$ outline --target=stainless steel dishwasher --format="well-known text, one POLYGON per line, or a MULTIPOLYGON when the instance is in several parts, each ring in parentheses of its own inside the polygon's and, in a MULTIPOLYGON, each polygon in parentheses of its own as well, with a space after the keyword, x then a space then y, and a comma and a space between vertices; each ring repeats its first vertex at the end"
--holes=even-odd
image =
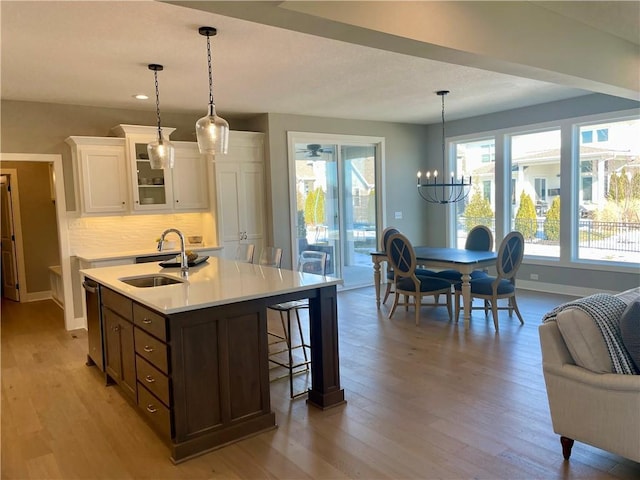
POLYGON ((102 371, 104 371, 104 352, 103 343, 100 289, 99 284, 89 278, 85 278, 83 285, 85 291, 86 303, 86 311, 88 338, 87 366, 96 365, 102 371))

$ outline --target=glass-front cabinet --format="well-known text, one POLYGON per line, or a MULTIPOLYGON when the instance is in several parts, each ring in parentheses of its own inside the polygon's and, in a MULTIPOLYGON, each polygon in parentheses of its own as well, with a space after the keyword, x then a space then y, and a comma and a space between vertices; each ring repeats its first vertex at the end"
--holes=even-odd
MULTIPOLYGON (((172 209, 173 200, 171 174, 170 170, 152 169, 147 151, 147 145, 156 139, 157 133, 156 127, 133 125, 119 125, 113 129, 118 134, 126 138, 133 189, 132 207, 134 211, 151 211, 172 209)), ((167 138, 176 129, 170 128, 163 128, 163 135, 167 138)))
POLYGON ((147 151, 147 143, 142 143, 134 142, 135 156, 135 179, 137 182, 136 192, 134 194, 134 209, 138 210, 164 209, 171 206, 170 201, 171 196, 167 190, 171 187, 170 182, 165 179, 165 169, 152 169, 147 151))

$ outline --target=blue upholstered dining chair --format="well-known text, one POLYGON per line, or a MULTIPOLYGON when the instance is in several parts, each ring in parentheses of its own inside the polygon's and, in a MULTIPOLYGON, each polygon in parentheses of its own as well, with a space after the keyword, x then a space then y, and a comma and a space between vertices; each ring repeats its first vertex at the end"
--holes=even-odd
MULTIPOLYGON (((387 284, 385 293, 382 303, 384 305, 389 296, 394 291, 393 288, 395 280, 395 275, 390 263, 388 261, 387 266, 387 272, 386 276, 387 280, 387 284)), ((380 247, 380 251, 387 252, 387 243, 390 236, 396 233, 401 233, 394 227, 388 227, 383 230, 380 247)), ((437 272, 423 268, 416 267, 416 275, 435 277, 440 277, 440 272, 437 272)))
MULTIPOLYGON (((517 272, 522 262, 524 251, 524 238, 520 232, 512 231, 504 238, 500 245, 496 263, 497 277, 486 275, 471 279, 470 283, 471 295, 471 303, 475 297, 485 300, 485 305, 481 307, 470 307, 474 309, 484 309, 487 316, 488 310, 487 301, 491 307, 495 330, 499 331, 498 316, 498 310, 508 310, 510 316, 515 312, 521 324, 525 323, 519 311, 516 300, 516 288, 515 281, 517 272), (501 299, 508 299, 508 306, 499 307, 497 302, 501 299)), ((454 284, 456 309, 456 321, 458 320, 460 309, 461 283, 454 284)))
POLYGON ((451 305, 451 283, 447 280, 417 274, 416 266, 417 262, 415 252, 409 240, 399 232, 390 236, 387 243, 387 258, 394 271, 395 292, 393 305, 389 314, 390 319, 399 305, 404 305, 406 309, 411 305, 410 298, 414 299, 416 325, 419 324, 420 306, 431 306, 446 305, 435 301, 431 303, 422 303, 422 296, 433 295, 437 299, 440 294, 445 294, 446 302, 450 321, 452 312, 451 305), (404 302, 400 302, 400 296, 404 296, 404 302))
MULTIPOLYGON (((494 241, 492 232, 487 226, 481 225, 477 225, 470 230, 465 243, 465 249, 476 251, 492 251, 494 241)), ((438 272, 438 277, 446 279, 453 283, 458 283, 462 281, 462 275, 458 270, 452 269, 448 269, 438 272)), ((474 270, 471 274, 471 279, 482 277, 487 275, 485 270, 474 270)))

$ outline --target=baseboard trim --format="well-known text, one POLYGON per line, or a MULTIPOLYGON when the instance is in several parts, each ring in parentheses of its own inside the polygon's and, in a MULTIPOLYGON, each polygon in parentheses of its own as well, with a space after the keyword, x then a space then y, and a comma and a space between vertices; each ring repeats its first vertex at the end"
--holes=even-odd
POLYGON ((45 300, 52 299, 52 294, 51 289, 47 291, 43 291, 27 293, 21 294, 21 302, 32 302, 45 300))
POLYGON ((517 279, 517 288, 535 291, 580 297, 588 296, 597 293, 606 293, 615 294, 620 292, 606 290, 572 286, 566 285, 540 282, 523 280, 517 279))

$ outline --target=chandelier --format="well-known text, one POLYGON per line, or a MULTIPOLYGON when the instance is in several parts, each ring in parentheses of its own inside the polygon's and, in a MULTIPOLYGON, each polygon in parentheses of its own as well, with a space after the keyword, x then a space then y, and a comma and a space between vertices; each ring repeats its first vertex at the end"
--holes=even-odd
POLYGON ((471 185, 471 176, 465 178, 464 175, 456 180, 453 170, 447 182, 445 171, 445 116, 444 97, 450 92, 447 90, 442 90, 435 93, 442 98, 442 173, 439 180, 439 175, 438 170, 431 171, 426 171, 423 178, 421 171, 417 171, 417 187, 419 195, 426 201, 430 203, 443 204, 455 203, 464 199, 468 196, 471 185))

